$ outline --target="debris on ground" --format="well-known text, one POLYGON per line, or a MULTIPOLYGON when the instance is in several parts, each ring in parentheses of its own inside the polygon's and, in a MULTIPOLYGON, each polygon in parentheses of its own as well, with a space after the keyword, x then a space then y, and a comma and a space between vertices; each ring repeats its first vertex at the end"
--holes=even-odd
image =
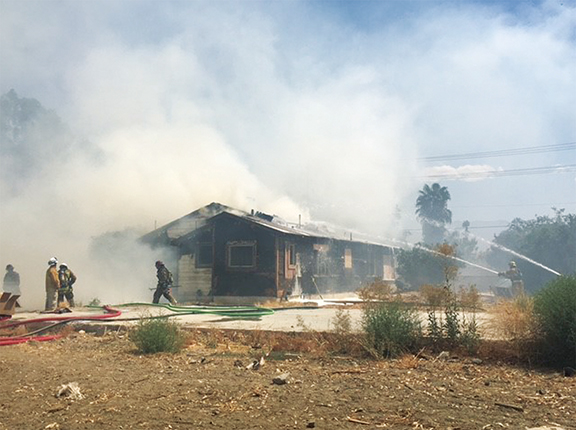
POLYGON ((574 394, 574 378, 566 378, 561 368, 554 371, 492 361, 484 356, 482 366, 473 365, 470 358, 435 360, 436 353, 429 360, 417 359, 376 360, 298 351, 291 354, 278 353, 270 344, 262 343, 262 350, 274 350, 272 354, 255 354, 251 344, 236 342, 218 333, 226 341, 201 343, 202 333, 197 333, 186 350, 177 354, 135 354, 133 344, 110 329, 104 336, 69 336, 53 343, 31 343, 6 347, 0 356, 3 383, 0 393, 0 429, 26 429, 159 428, 184 428, 241 430, 248 429, 301 429, 312 428, 336 430, 386 429, 403 430, 431 429, 538 430, 566 430, 574 428, 576 401, 574 394), (246 364, 258 362, 258 371, 246 370, 246 364), (80 392, 84 401, 65 401, 80 392), (60 397, 55 397, 56 387, 62 389, 60 397), (267 359, 261 365, 261 355, 267 359))
POLYGON ((277 376, 272 379, 273 384, 278 385, 282 385, 287 384, 288 380, 289 374, 288 372, 284 373, 283 373, 277 376))
POLYGON ((82 400, 84 397, 81 392, 77 382, 70 382, 72 383, 65 384, 60 386, 56 395, 57 398, 65 397, 72 400, 82 400))

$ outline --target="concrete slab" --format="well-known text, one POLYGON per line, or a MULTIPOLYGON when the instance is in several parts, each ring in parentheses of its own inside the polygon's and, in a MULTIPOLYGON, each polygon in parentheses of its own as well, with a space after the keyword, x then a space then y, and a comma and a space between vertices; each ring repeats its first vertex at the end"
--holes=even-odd
MULTIPOLYGON (((277 310, 271 315, 265 315, 259 318, 251 319, 222 316, 209 314, 179 315, 171 317, 189 328, 210 328, 246 330, 287 331, 329 331, 333 329, 337 314, 339 310, 344 310, 349 314, 354 330, 361 331, 362 310, 357 307, 343 306, 321 306, 323 307, 309 308, 299 307, 277 310)), ((174 313, 164 308, 145 306, 130 306, 128 307, 117 307, 123 312, 120 317, 90 322, 83 322, 83 324, 106 325, 106 324, 125 325, 135 324, 139 318, 150 316, 165 315, 174 313)), ((58 314, 46 314, 38 312, 17 312, 11 320, 5 323, 40 318, 54 317, 60 319, 64 317, 83 317, 90 318, 104 313, 101 309, 87 308, 74 308, 72 313, 58 314)), ((480 312, 475 314, 475 318, 481 329, 487 328, 490 317, 487 313, 480 312)), ((429 314, 425 312, 418 312, 420 318, 425 325, 429 314)), ((471 314, 467 314, 467 318, 472 318, 471 314)))

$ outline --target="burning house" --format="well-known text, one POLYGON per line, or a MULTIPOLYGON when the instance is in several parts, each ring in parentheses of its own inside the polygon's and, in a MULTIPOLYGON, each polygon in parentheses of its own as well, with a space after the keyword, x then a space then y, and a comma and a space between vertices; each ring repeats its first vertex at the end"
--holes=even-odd
POLYGON ((216 203, 212 203, 143 236, 141 240, 153 247, 169 248, 172 261, 165 262, 174 272, 176 288, 174 294, 179 301, 251 302, 294 294, 330 294, 353 291, 376 280, 393 283, 395 279, 394 257, 392 248, 380 244, 337 238, 330 234, 286 223, 274 216, 258 212, 247 213, 216 203))

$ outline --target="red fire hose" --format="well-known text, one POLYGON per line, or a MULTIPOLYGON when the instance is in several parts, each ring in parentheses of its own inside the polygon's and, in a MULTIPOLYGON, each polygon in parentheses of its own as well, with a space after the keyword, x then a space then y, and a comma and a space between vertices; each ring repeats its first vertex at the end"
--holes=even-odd
POLYGON ((0 346, 14 345, 16 344, 25 343, 31 341, 48 341, 60 338, 63 336, 61 335, 50 335, 46 336, 37 336, 18 338, 10 338, 0 339, 0 346))
POLYGON ((91 316, 61 316, 47 317, 18 321, 8 324, 0 325, 0 329, 10 328, 22 325, 26 325, 36 323, 54 321, 71 321, 93 319, 103 319, 114 318, 120 316, 122 312, 118 310, 110 308, 109 306, 103 306, 103 309, 107 312, 106 314, 91 316))
MULTIPOLYGON (((3 325, 0 325, 0 329, 12 328, 17 326, 50 321, 57 321, 63 323, 72 321, 91 320, 97 320, 113 318, 120 316, 122 312, 118 310, 110 308, 109 306, 103 306, 103 309, 107 312, 106 314, 91 316, 76 316, 72 317, 68 316, 52 317, 48 317, 25 320, 3 325)), ((22 336, 4 338, 0 338, 0 346, 14 345, 31 341, 48 341, 60 338, 63 336, 61 335, 35 336, 28 336, 24 335, 22 336)))

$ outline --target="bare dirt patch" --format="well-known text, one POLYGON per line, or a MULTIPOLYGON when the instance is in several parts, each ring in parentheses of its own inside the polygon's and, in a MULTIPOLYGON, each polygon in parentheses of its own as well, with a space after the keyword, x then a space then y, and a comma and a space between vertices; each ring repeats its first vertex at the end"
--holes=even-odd
POLYGON ((53 342, 33 343, 4 347, 0 350, 0 371, 2 382, 0 393, 0 429, 264 429, 347 429, 380 428, 407 429, 523 429, 551 424, 573 429, 576 412, 576 378, 567 378, 559 373, 530 370, 499 364, 474 361, 465 357, 453 357, 446 360, 408 356, 396 360, 378 361, 272 351, 257 370, 247 369, 248 365, 267 353, 253 341, 244 344, 215 336, 210 342, 206 333, 195 332, 189 347, 179 354, 138 355, 124 333, 110 332, 102 336, 72 332, 68 337, 53 342), (56 396, 60 386, 76 381, 84 398, 77 400, 56 396), (274 378, 289 373, 284 385, 273 384, 274 378))

